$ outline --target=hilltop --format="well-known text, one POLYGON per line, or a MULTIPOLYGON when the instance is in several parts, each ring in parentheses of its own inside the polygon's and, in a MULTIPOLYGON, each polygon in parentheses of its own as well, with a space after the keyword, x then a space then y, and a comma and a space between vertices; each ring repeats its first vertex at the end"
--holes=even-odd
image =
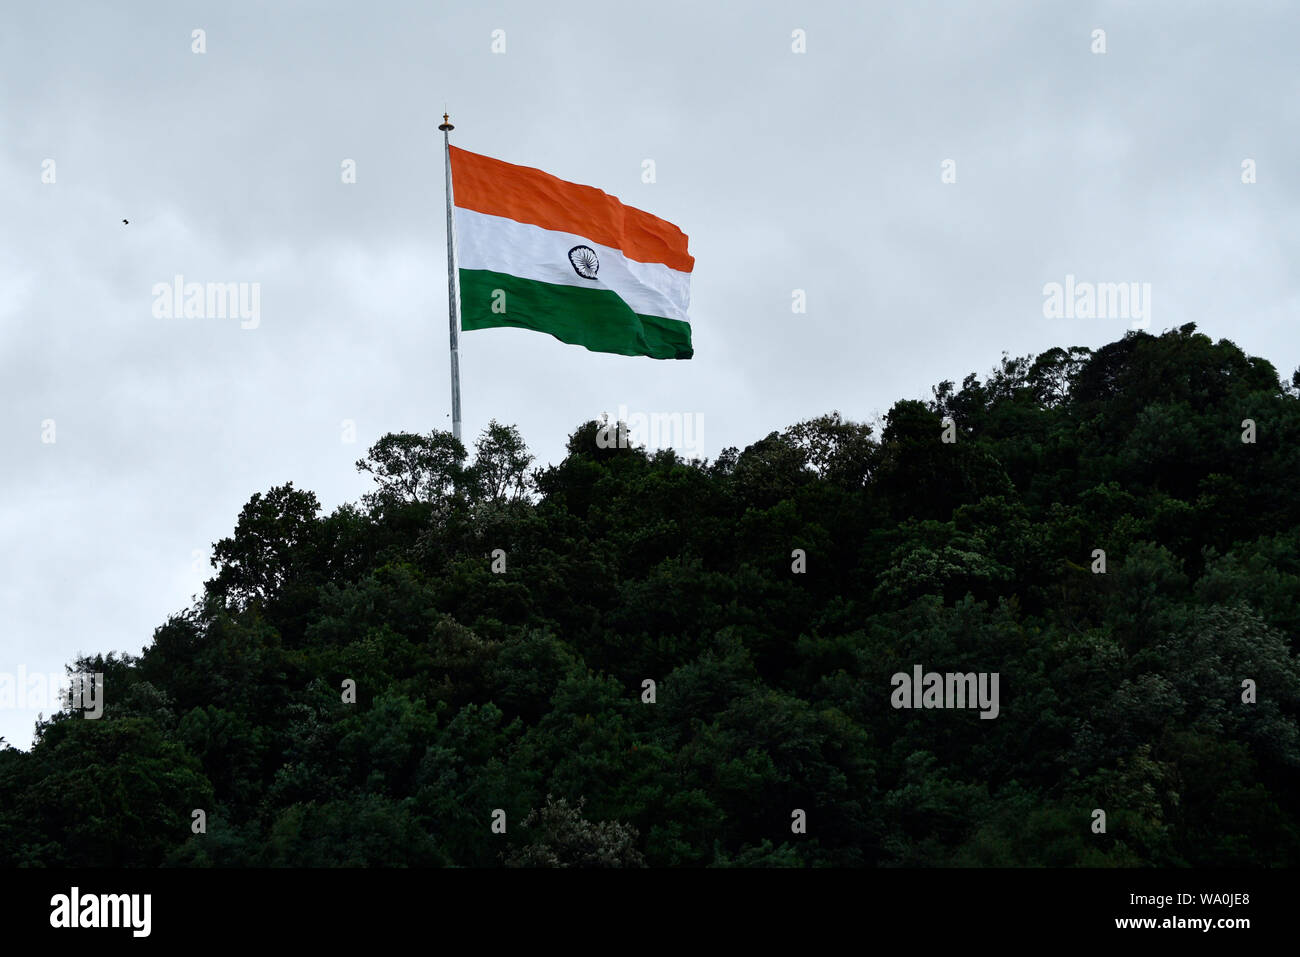
POLYGON ((809 865, 1295 866, 1300 863, 1300 372, 1284 382, 1270 363, 1186 327, 1156 336, 1134 332, 1099 349, 1059 348, 933 388, 932 401, 897 401, 879 429, 829 412, 703 462, 598 441, 599 422, 578 426, 560 463, 537 470, 517 429, 493 422, 469 451, 448 433, 386 435, 357 465, 376 481, 364 500, 324 515, 314 494, 291 483, 254 494, 212 554, 215 572, 199 602, 163 623, 139 655, 99 654, 69 667, 104 674, 104 716, 90 721, 69 709, 40 724, 32 751, 0 750, 0 864, 65 866, 390 865, 804 866, 809 865), (892 677, 932 671, 999 676, 997 711, 895 706, 892 677), (203 809, 207 832, 193 834, 194 809, 203 809))

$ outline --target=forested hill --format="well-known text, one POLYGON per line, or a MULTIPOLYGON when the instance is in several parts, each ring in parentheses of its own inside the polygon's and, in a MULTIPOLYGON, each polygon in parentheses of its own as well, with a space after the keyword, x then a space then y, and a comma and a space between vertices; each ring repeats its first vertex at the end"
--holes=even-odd
POLYGON ((386 435, 358 465, 376 480, 365 500, 324 515, 313 493, 288 484, 254 495, 212 555, 216 572, 197 606, 165 622, 139 657, 96 657, 71 666, 105 675, 103 718, 66 711, 41 725, 32 751, 0 751, 0 862, 10 865, 1102 865, 1300 865, 1300 494, 1300 372, 1283 384, 1272 364, 1187 327, 1157 337, 1137 332, 1097 350, 1057 349, 935 388, 932 402, 896 402, 879 431, 833 414, 786 428, 705 464, 598 442, 598 423, 578 427, 560 464, 535 470, 516 430, 492 424, 469 455, 448 433, 386 435), (898 708, 893 675, 927 671, 999 675, 997 716, 970 707, 898 708), (206 833, 193 834, 194 809, 205 811, 206 833))

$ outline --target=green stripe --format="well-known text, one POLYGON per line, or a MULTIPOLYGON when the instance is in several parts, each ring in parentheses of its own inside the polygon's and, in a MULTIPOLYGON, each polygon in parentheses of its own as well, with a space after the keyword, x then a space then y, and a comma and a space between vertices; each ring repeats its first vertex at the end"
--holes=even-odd
POLYGON ((493 271, 460 269, 461 329, 470 330, 498 327, 522 328, 547 333, 566 343, 584 346, 590 351, 668 359, 689 359, 693 355, 690 324, 681 320, 636 314, 617 294, 607 289, 587 288, 528 280, 493 271))

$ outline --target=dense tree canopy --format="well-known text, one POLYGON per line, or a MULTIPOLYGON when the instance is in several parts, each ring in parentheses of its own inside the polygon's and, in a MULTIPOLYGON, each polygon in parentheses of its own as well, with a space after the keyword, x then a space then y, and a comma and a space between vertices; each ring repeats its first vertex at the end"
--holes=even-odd
POLYGON ((518 431, 493 421, 470 453, 447 433, 385 435, 358 465, 377 485, 362 501, 323 516, 315 495, 288 484, 254 495, 212 553, 216 572, 198 603, 160 626, 140 656, 100 655, 69 666, 106 675, 104 717, 89 721, 68 708, 39 725, 32 751, 0 750, 0 863, 28 865, 792 866, 833 865, 1275 866, 1300 864, 1300 372, 1284 384, 1271 364, 1186 327, 1157 336, 1134 332, 1095 351, 1076 347, 1002 361, 985 381, 941 382, 930 402, 896 402, 879 431, 831 412, 705 462, 597 441, 600 422, 580 425, 562 462, 535 470, 518 431), (998 673, 1001 709, 991 721, 972 709, 893 708, 891 677, 919 665, 938 672, 998 673))

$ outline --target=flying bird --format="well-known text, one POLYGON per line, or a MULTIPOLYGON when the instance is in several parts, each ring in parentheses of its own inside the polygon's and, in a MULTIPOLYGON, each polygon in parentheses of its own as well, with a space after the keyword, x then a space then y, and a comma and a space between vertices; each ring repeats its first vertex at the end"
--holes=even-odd
POLYGON ((124 219, 122 220, 123 224, 128 224, 129 221, 126 219, 124 219))

